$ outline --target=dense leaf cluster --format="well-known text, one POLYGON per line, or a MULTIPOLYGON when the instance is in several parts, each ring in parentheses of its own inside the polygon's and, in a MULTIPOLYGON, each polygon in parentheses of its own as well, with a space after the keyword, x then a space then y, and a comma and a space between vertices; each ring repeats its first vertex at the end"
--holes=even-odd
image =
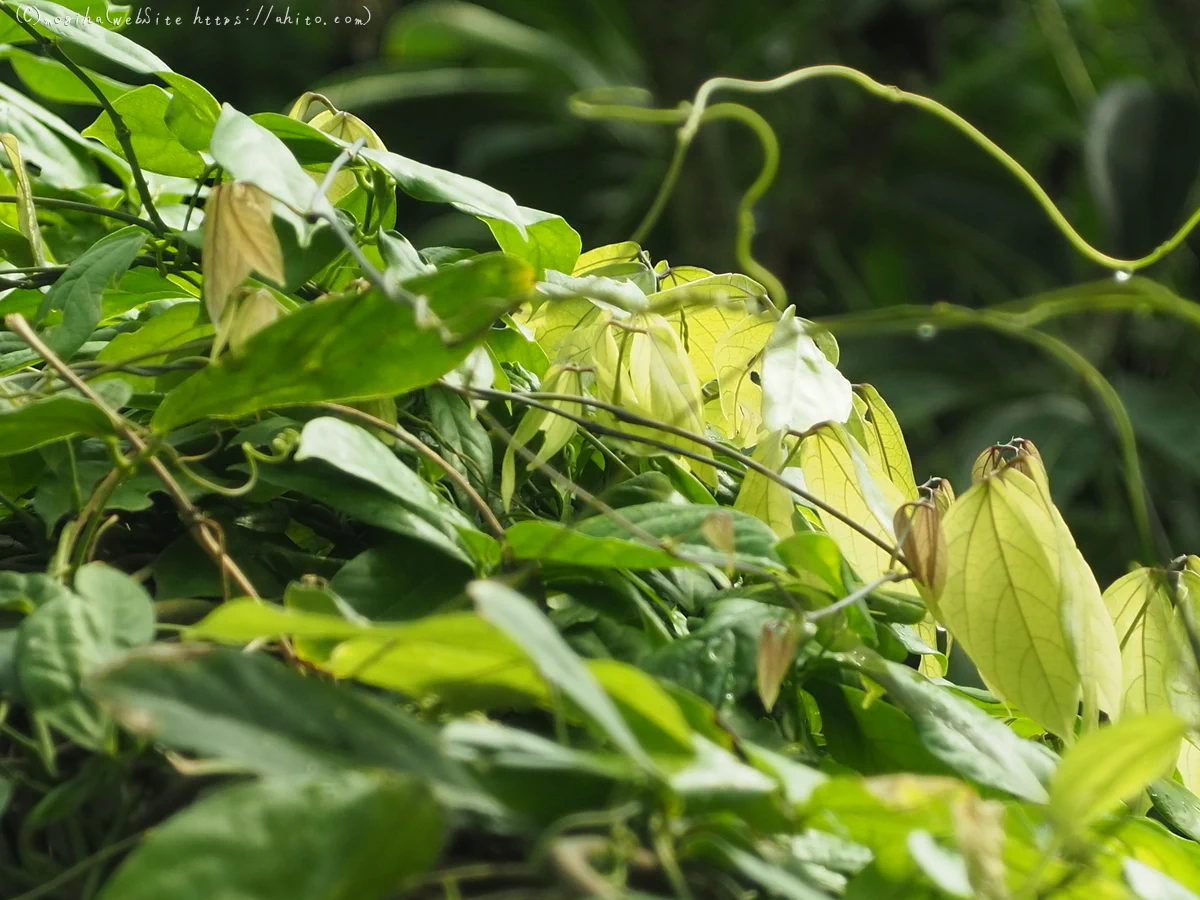
POLYGON ((0 896, 356 900, 395 897, 1155 898, 1200 896, 1200 699, 1195 615, 1200 559, 1184 556, 1134 570, 1102 592, 1053 501, 1038 449, 1020 438, 985 449, 968 484, 918 480, 898 420, 877 390, 842 375, 837 340, 752 277, 655 260, 633 241, 586 250, 569 224, 479 182, 391 153, 367 124, 311 94, 285 114, 243 115, 120 35, 89 24, 48 0, 0 0, 17 40, 42 48, 26 79, 39 94, 101 104, 98 121, 82 136, 27 97, 7 107, 10 202, 0 207, 4 278, 0 408, 0 896), (415 248, 397 229, 397 193, 482 219, 500 249, 415 248), (82 70, 69 56, 80 45, 156 83, 135 88, 82 70))

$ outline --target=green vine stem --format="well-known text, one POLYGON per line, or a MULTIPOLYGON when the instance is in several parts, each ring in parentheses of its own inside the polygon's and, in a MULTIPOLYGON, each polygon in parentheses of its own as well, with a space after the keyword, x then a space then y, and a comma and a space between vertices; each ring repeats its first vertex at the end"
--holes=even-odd
MULTIPOLYGON (((571 107, 576 114, 590 118, 625 120, 666 124, 683 120, 678 132, 677 146, 660 194, 670 194, 687 152, 709 110, 709 100, 717 91, 734 91, 751 94, 773 93, 806 81, 822 78, 837 78, 850 81, 871 94, 891 102, 914 106, 939 118, 967 137, 997 161, 1024 186, 1068 241, 1082 256, 1105 268, 1132 273, 1158 262, 1178 247, 1200 223, 1200 209, 1196 210, 1176 232, 1145 256, 1133 259, 1121 259, 1099 251, 1080 234, 1033 176, 1011 155, 959 114, 931 98, 879 82, 859 70, 846 66, 829 64, 805 67, 771 79, 759 81, 724 77, 713 78, 703 83, 691 104, 683 104, 673 109, 652 109, 606 102, 605 97, 630 95, 609 94, 574 98, 571 107)), ((666 201, 657 197, 651 211, 637 230, 643 237, 653 226, 666 201)))
POLYGON ((1161 534, 1156 540, 1148 498, 1140 465, 1135 431, 1127 411, 1117 392, 1098 369, 1079 352, 1063 341, 1031 326, 1034 322, 1082 311, 1080 306, 1064 302, 1049 309, 1036 308, 1016 313, 999 310, 978 310, 942 303, 926 307, 907 306, 884 311, 886 315, 868 316, 864 321, 857 316, 817 321, 820 327, 836 334, 849 331, 906 332, 923 327, 948 328, 983 327, 1037 347, 1077 374, 1103 408, 1114 431, 1120 454, 1130 508, 1144 561, 1171 559, 1170 550, 1161 534))

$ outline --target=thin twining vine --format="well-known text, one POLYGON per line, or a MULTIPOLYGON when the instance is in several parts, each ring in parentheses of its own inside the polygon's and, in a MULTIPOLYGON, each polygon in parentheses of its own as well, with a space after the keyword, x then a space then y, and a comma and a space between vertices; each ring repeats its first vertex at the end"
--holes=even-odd
POLYGON ((1045 352, 1078 375, 1107 414, 1118 444, 1131 512, 1144 560, 1170 559, 1172 554, 1160 529, 1154 529, 1149 500, 1140 466, 1135 431, 1127 410, 1116 391, 1099 370, 1081 354, 1064 341, 1031 326, 1033 322, 1082 311, 1075 303, 1059 302, 1045 309, 1035 308, 1017 312, 994 309, 973 309, 940 302, 927 307, 905 306, 882 310, 877 313, 819 320, 817 324, 835 334, 843 334, 855 330, 877 333, 910 331, 915 328, 932 326, 947 329, 982 327, 1029 344, 1045 352))
POLYGON ((153 452, 131 423, 108 403, 46 345, 22 315, 15 313, 5 317, 4 325, 33 349, 66 381, 102 411, 109 418, 115 431, 129 443, 136 455, 144 454, 147 463, 161 481, 197 541, 214 562, 220 571, 241 589, 247 597, 260 598, 254 586, 235 561, 226 553, 221 541, 211 532, 213 524, 202 516, 160 459, 153 452))
MULTIPOLYGON (((995 159, 1026 188, 1066 239, 1084 257, 1109 269, 1133 272, 1156 263, 1177 248, 1200 223, 1200 208, 1195 211, 1177 231, 1148 254, 1134 259, 1122 259, 1104 253, 1085 240, 1034 177, 1015 158, 959 114, 931 98, 879 82, 855 68, 833 64, 805 67, 765 81, 720 77, 703 82, 691 103, 685 101, 674 108, 657 109, 618 101, 630 97, 629 92, 612 91, 584 93, 571 97, 570 109, 580 117, 661 124, 679 124, 676 148, 657 197, 636 231, 633 240, 643 240, 655 224, 675 186, 689 148, 698 131, 717 107, 709 107, 709 100, 717 91, 735 91, 752 94, 773 93, 811 79, 838 78, 851 81, 871 94, 894 103, 916 106, 948 123, 995 159)), ((776 141, 772 130, 761 118, 738 117, 759 135, 768 158, 776 141)), ((773 168, 765 161, 762 172, 746 193, 761 196, 774 178, 773 168)), ((739 246, 753 235, 753 222, 739 216, 739 246)))

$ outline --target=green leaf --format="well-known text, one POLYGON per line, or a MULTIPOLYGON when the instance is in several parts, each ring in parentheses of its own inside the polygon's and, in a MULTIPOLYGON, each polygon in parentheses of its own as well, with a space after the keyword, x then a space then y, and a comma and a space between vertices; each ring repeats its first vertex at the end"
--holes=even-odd
MULTIPOLYGON (((198 178, 206 166, 201 154, 185 146, 169 126, 167 119, 169 107, 174 101, 168 92, 155 85, 146 85, 127 92, 112 102, 112 106, 131 132, 130 141, 139 164, 144 170, 174 177, 198 178)), ((106 110, 83 132, 83 136, 97 139, 116 153, 124 155, 112 118, 106 110)))
POLYGON ((544 680, 520 646, 498 628, 471 613, 453 613, 424 618, 403 626, 391 626, 391 630, 405 629, 381 642, 379 637, 360 638, 342 643, 331 657, 330 669, 335 676, 357 680, 398 691, 418 699, 437 698, 450 708, 461 710, 518 707, 549 703, 549 695, 544 680))
MULTIPOLYGON (((112 421, 103 411, 89 400, 72 392, 55 394, 51 397, 18 404, 11 400, 0 398, 0 455, 9 456, 80 434, 102 437, 114 433, 112 421)), ((113 382, 94 386, 110 405, 119 409, 125 405, 131 393, 129 386, 122 382, 113 382)))
POLYGON ((526 207, 518 207, 525 233, 524 237, 516 226, 502 219, 483 218, 503 251, 526 261, 533 267, 540 277, 545 270, 550 269, 565 273, 572 273, 582 246, 580 236, 562 217, 526 207))
POLYGON ((1195 843, 1176 836, 1158 822, 1138 817, 1126 817, 1112 833, 1116 849, 1123 850, 1131 858, 1150 867, 1167 876, 1195 894, 1200 894, 1200 850, 1195 843))
POLYGON ((127 162, 99 143, 85 139, 68 123, 8 85, 0 84, 0 129, 15 134, 20 141, 25 158, 40 167, 40 180, 57 188, 94 188, 98 177, 89 160, 79 154, 78 149, 101 160, 126 184, 132 176, 127 162))
MULTIPOLYGON (((443 454, 449 463, 486 497, 493 472, 493 448, 486 429, 472 413, 472 409, 465 398, 449 390, 435 386, 426 389, 425 395, 430 419, 440 438, 444 440, 443 454)), ((466 503, 466 499, 460 495, 460 502, 466 503)))
POLYGON ((900 664, 886 661, 860 651, 855 657, 865 674, 882 686, 893 701, 910 716, 923 743, 932 754, 963 775, 978 782, 1035 802, 1044 802, 1047 796, 1044 785, 1049 783, 1054 769, 1054 756, 1043 747, 1021 738, 1003 723, 945 688, 934 684, 918 673, 900 664))
MULTIPOLYGON (((11 47, 4 52, 19 78, 31 90, 54 102, 92 106, 98 106, 99 102, 90 89, 62 63, 49 57, 35 55, 16 47, 11 47)), ((84 67, 83 70, 109 101, 113 101, 135 88, 84 67)))
POLYGON ((254 184, 286 207, 276 211, 291 222, 302 248, 307 246, 313 229, 303 217, 310 212, 329 216, 334 215, 333 209, 326 197, 318 192, 318 185, 304 170, 288 148, 281 140, 257 122, 225 103, 210 138, 210 151, 214 160, 226 170, 233 180, 254 184))
MULTIPOLYGON (((169 352, 177 346, 211 336, 214 330, 204 313, 200 301, 185 301, 176 303, 164 312, 148 320, 136 330, 119 334, 106 344, 95 357, 98 362, 115 363, 137 357, 137 365, 144 366, 161 364, 167 360, 169 352), (145 355, 155 350, 162 350, 162 355, 145 355)), ((98 377, 97 381, 119 379, 128 383, 134 390, 149 391, 155 389, 156 377, 117 372, 98 377)))
POLYGON ((750 852, 726 841, 705 836, 699 846, 748 880, 765 890, 770 896, 793 900, 824 900, 828 895, 816 886, 804 880, 792 871, 758 854, 750 852))
POLYGON ((654 765, 619 712, 593 675, 532 601, 497 582, 481 581, 468 586, 468 591, 482 617, 493 624, 524 649, 545 678, 579 706, 589 718, 605 732, 612 741, 634 761, 647 770, 655 771, 654 765))
POLYGON ((39 321, 51 310, 62 310, 62 322, 46 329, 43 338, 51 349, 61 358, 70 359, 91 336, 102 316, 102 301, 105 290, 125 273, 143 246, 149 234, 137 226, 127 226, 101 239, 74 261, 45 295, 38 316, 39 321))
POLYGON ((514 558, 521 560, 537 560, 543 562, 555 562, 590 568, 645 569, 674 568, 693 564, 657 548, 618 538, 600 538, 583 535, 576 529, 553 522, 532 520, 517 523, 506 530, 506 539, 514 558))
POLYGON ((426 615, 465 595, 466 583, 474 576, 471 569, 453 557, 431 558, 427 545, 412 540, 396 539, 367 550, 354 557, 339 570, 330 583, 330 587, 360 614, 374 621, 407 621, 426 615))
POLYGON ((778 607, 743 598, 731 597, 717 602, 707 612, 703 625, 684 637, 673 641, 641 659, 639 664, 650 673, 679 685, 719 708, 730 705, 754 690, 760 640, 764 628, 788 619, 788 614, 778 607))
POLYGON ((462 768, 442 754, 435 735, 397 708, 351 688, 299 674, 266 655, 163 644, 128 655, 90 680, 86 689, 130 729, 176 749, 233 762, 264 776, 297 776, 356 767, 382 768, 404 773, 451 788, 466 790, 473 784, 462 768))
POLYGON ((95 750, 107 750, 110 722, 97 705, 82 693, 83 680, 125 650, 151 642, 155 633, 153 605, 142 587, 127 576, 98 562, 82 567, 76 577, 77 593, 68 593, 41 606, 22 622, 18 633, 17 666, 22 692, 33 711, 73 740, 95 750))
POLYGON ((1135 895, 1142 900, 1197 900, 1197 895, 1181 885, 1175 880, 1153 868, 1133 858, 1126 857, 1122 862, 1122 871, 1126 882, 1135 895))
MULTIPOLYGON (((780 570, 781 565, 774 552, 776 537, 769 527, 752 516, 730 509, 715 511, 714 507, 702 505, 685 505, 659 502, 626 507, 621 510, 622 519, 659 540, 667 541, 678 549, 688 560, 722 566, 730 562, 728 548, 716 547, 705 532, 714 515, 727 516, 732 525, 734 561, 780 570)), ((595 516, 576 525, 576 532, 590 537, 632 539, 624 524, 605 516, 595 516)))
MULTIPOLYGON (((436 329, 419 327, 410 308, 373 291, 363 296, 350 296, 309 304, 252 336, 241 356, 224 358, 185 381, 166 396, 151 422, 162 433, 205 417, 234 418, 268 408, 333 400, 356 400, 392 396, 432 383, 464 360, 475 343, 467 339, 448 347, 436 329)), ((468 337, 479 333, 532 287, 532 272, 522 262, 498 255, 479 257, 404 283, 410 291, 427 296, 430 310, 457 335, 468 337)))
POLYGON ((360 156, 375 163, 394 178, 401 189, 410 196, 424 201, 450 204, 461 211, 485 219, 498 219, 513 226, 519 236, 526 239, 529 235, 525 225, 525 215, 509 195, 474 179, 411 160, 396 153, 367 148, 361 151, 360 156))
POLYGON ((1080 835, 1095 821, 1123 801, 1135 795, 1172 768, 1187 726, 1182 720, 1170 713, 1156 713, 1143 716, 1126 718, 1117 723, 1087 734, 1067 751, 1050 787, 1050 813, 1058 829, 1067 836, 1080 835))
POLYGON ((221 106, 213 96, 201 85, 185 76, 173 73, 160 73, 160 77, 173 88, 170 102, 165 113, 165 124, 184 147, 193 151, 208 151, 212 135, 221 114, 221 106))
POLYGON ((45 266, 47 262, 45 250, 33 200, 32 190, 27 172, 17 139, 12 134, 2 133, 0 138, 16 183, 18 202, 16 218, 21 232, 29 242, 30 258, 34 266, 45 266))
POLYGON ((911 719, 895 706, 870 697, 865 692, 848 686, 831 684, 821 681, 808 681, 804 687, 815 699, 821 711, 822 732, 828 752, 834 760, 865 775, 901 772, 937 775, 950 774, 951 770, 927 750, 911 719))
POLYGON ((95 24, 88 16, 75 13, 71 9, 46 0, 4 0, 5 5, 22 15, 29 16, 24 10, 34 10, 38 14, 30 18, 35 27, 48 32, 68 43, 105 58, 134 72, 150 75, 172 71, 163 61, 131 40, 95 24))
POLYGON ((1188 789, 1169 777, 1161 778, 1150 784, 1147 790, 1155 809, 1171 827, 1195 841, 1200 840, 1200 799, 1188 789))
POLYGON ((302 431, 294 459, 299 462, 311 459, 319 460, 355 478, 381 488, 401 503, 406 509, 444 531, 452 538, 457 536, 457 528, 472 528, 471 523, 457 508, 443 500, 424 480, 399 460, 392 451, 363 428, 332 417, 319 417, 308 422, 302 431))
POLYGON ((616 706, 643 748, 652 754, 693 755, 692 731, 677 703, 651 676, 634 666, 617 660, 597 659, 587 663, 588 669, 616 706))
POLYGON ((776 545, 776 552, 787 566, 794 572, 800 575, 807 574, 813 576, 822 585, 840 595, 847 593, 842 574, 842 556, 835 541, 827 535, 820 532, 798 532, 776 545))
POLYGON ((394 496, 356 478, 334 474, 318 464, 261 467, 258 476, 267 484, 309 496, 357 520, 430 545, 443 554, 467 564, 473 562, 464 549, 461 533, 452 520, 438 520, 437 509, 423 509, 423 515, 418 515, 396 500, 394 496))
POLYGON ((401 280, 432 272, 436 267, 424 261, 416 249, 404 236, 395 231, 387 231, 381 230, 378 234, 378 245, 381 256, 389 271, 401 280))
POLYGON ((156 828, 105 885, 99 900, 210 900, 215 897, 276 898, 290 900, 379 900, 392 894, 403 879, 423 872, 436 858, 444 838, 444 816, 427 788, 412 780, 378 773, 347 772, 304 779, 271 779, 230 787, 201 799, 156 828))

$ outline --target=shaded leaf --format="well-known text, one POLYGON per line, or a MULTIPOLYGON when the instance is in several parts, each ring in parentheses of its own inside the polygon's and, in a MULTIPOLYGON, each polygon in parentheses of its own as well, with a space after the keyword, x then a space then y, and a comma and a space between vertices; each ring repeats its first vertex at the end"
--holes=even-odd
POLYGON ((242 897, 263 896, 264 884, 272 896, 294 900, 383 900, 403 878, 420 873, 434 861, 445 835, 442 812, 426 788, 413 780, 382 774, 346 772, 299 779, 262 780, 227 788, 199 800, 157 828, 108 881, 100 900, 149 900, 166 896, 183 900, 205 900, 217 896, 242 897))

